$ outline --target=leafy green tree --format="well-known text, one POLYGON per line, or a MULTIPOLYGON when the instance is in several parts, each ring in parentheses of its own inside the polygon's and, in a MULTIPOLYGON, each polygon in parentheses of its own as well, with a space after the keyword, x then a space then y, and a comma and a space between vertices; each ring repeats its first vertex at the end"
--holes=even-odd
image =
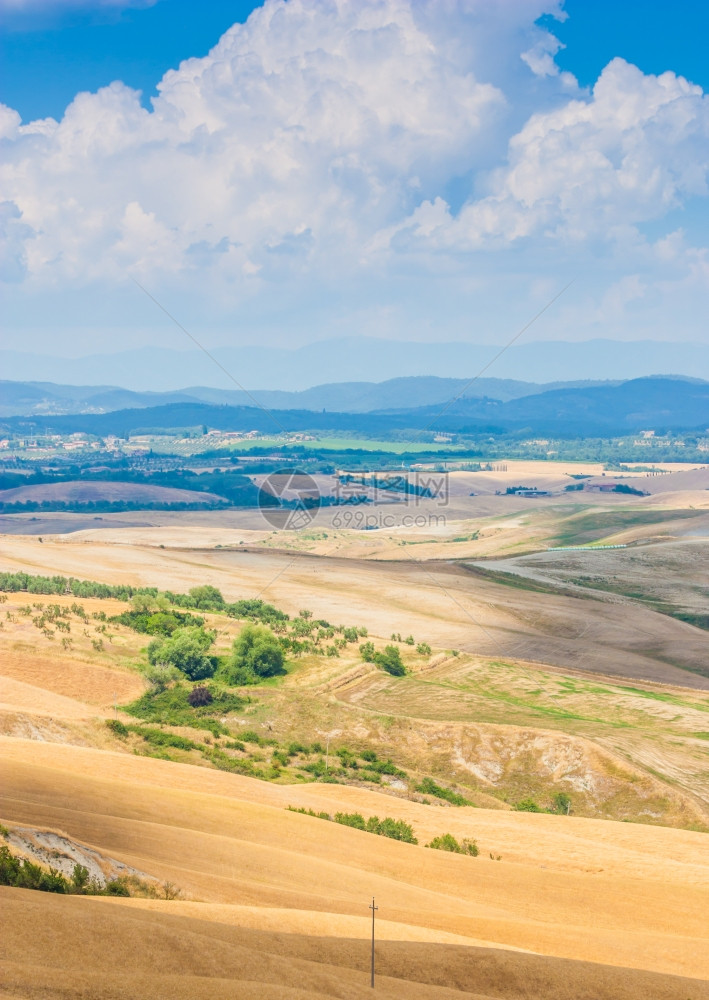
POLYGON ((359 645, 359 651, 363 660, 367 662, 374 662, 374 659, 376 650, 373 642, 369 641, 359 645))
POLYGON ((553 797, 552 811, 559 814, 568 815, 571 811, 571 798, 567 793, 561 792, 557 792, 553 797))
POLYGON ((221 609, 225 603, 224 599, 220 591, 216 588, 210 585, 195 586, 189 590, 189 596, 193 602, 193 606, 203 610, 216 609, 221 609))
POLYGON ((284 652, 280 642, 271 630, 263 626, 246 625, 234 641, 231 655, 223 670, 223 678, 230 684, 250 683, 262 679, 286 673, 284 652))
POLYGON ((406 669, 401 657, 399 650, 396 646, 388 645, 382 651, 374 653, 373 660, 377 666, 394 676, 402 676, 406 674, 406 669))
POLYGON ((169 638, 152 640, 148 648, 148 658, 151 665, 169 665, 180 671, 193 681, 201 680, 212 676, 216 668, 215 658, 207 654, 214 641, 214 637, 198 625, 176 629, 169 638))
POLYGON ((78 863, 74 865, 71 880, 74 892, 81 894, 85 892, 89 883, 89 869, 78 863))

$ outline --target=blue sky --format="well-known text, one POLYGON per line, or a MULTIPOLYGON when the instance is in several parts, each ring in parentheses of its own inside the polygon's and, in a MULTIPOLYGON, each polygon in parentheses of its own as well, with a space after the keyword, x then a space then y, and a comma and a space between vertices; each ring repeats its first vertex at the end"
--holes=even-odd
POLYGON ((270 0, 264 8, 245 2, 150 0, 0 0, 5 26, 2 43, 5 163, 0 221, 7 232, 0 273, 6 284, 11 347, 69 355, 175 341, 130 279, 139 280, 209 344, 273 343, 284 346, 361 333, 390 339, 504 341, 573 277, 574 285, 530 332, 529 339, 649 338, 705 341, 709 277, 707 171, 709 167, 709 77, 704 42, 709 35, 709 4, 595 0, 505 0, 459 0, 445 6, 435 0, 270 0))

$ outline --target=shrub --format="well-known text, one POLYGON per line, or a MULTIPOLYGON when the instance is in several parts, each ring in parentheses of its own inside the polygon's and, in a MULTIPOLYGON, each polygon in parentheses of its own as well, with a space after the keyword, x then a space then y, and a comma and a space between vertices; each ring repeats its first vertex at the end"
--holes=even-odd
MULTIPOLYGON (((186 612, 170 611, 160 611, 154 613, 150 611, 140 611, 134 609, 113 617, 109 620, 117 624, 121 624, 143 634, 167 637, 173 634, 178 628, 190 626, 203 626, 204 618, 186 612)), ((139 595, 142 599, 144 595, 139 595)))
POLYGON ((433 840, 424 846, 429 848, 477 857, 479 854, 479 849, 475 840, 464 839, 460 843, 451 833, 449 833, 433 838, 433 840))
POLYGON ((375 654, 375 647, 373 642, 369 641, 359 645, 359 651, 362 658, 365 662, 374 662, 375 654))
POLYGON ((224 609, 229 617, 240 618, 247 618, 267 623, 285 622, 289 620, 288 614, 269 604, 259 599, 245 599, 226 605, 224 609))
POLYGON ((373 657, 373 661, 379 667, 394 676, 402 676, 406 674, 406 669, 404 665, 398 648, 391 645, 387 645, 382 652, 376 652, 373 657))
POLYGON ((214 641, 214 637, 198 626, 189 626, 176 629, 171 636, 165 639, 154 639, 148 647, 148 658, 151 665, 164 664, 172 666, 183 673, 191 680, 197 681, 213 676, 216 666, 214 658, 206 654, 214 641))
POLYGON ((214 714, 222 715, 234 711, 238 711, 243 707, 244 699, 232 693, 217 687, 208 688, 212 698, 209 704, 195 707, 190 704, 189 698, 192 690, 181 683, 167 689, 154 690, 146 693, 134 702, 124 707, 124 711, 138 718, 170 725, 182 725, 202 729, 208 729, 215 736, 229 731, 217 719, 213 718, 214 714))
POLYGON ((309 808, 307 809, 303 807, 296 808, 289 805, 285 808, 289 811, 330 821, 333 818, 326 812, 322 811, 316 812, 309 808))
POLYGON ((363 816, 358 813, 345 813, 337 812, 334 817, 335 822, 364 831, 367 829, 366 822, 363 816))
POLYGON ((531 798, 524 798, 513 807, 517 811, 523 811, 535 813, 539 813, 543 812, 542 808, 531 798))
POLYGON ((417 652, 421 655, 430 655, 432 651, 431 646, 426 642, 420 642, 416 648, 417 652))
POLYGON ((363 831, 409 843, 416 844, 417 840, 410 825, 401 820, 397 820, 387 817, 381 820, 376 815, 365 820, 361 813, 341 813, 337 812, 334 817, 335 822, 363 831))
POLYGON ((256 744, 260 745, 262 741, 261 736, 256 732, 252 730, 246 730, 240 734, 241 740, 246 743, 247 742, 256 744))
POLYGON ((568 815, 571 810, 571 799, 569 795, 563 792, 558 792, 553 796, 552 803, 552 811, 559 814, 568 815))
POLYGON ((218 610, 222 609, 225 603, 221 592, 216 588, 210 585, 204 585, 190 588, 189 595, 193 607, 205 610, 218 610))
POLYGON ((254 682, 260 679, 285 674, 285 657, 281 644, 271 630, 263 626, 246 625, 234 641, 232 655, 222 669, 222 675, 228 683, 234 684, 254 682))
POLYGON ((431 795, 444 800, 456 806, 460 806, 471 805, 470 801, 460 794, 437 784, 432 779, 427 777, 417 786, 417 791, 427 795, 431 795))
POLYGON ((201 707, 206 706, 212 703, 214 699, 212 694, 209 688, 205 686, 200 685, 193 688, 189 693, 187 697, 187 701, 191 707, 201 707))
POLYGON ((198 744, 187 738, 157 728, 136 726, 132 729, 139 734, 144 740, 152 746, 159 747, 171 747, 184 750, 198 749, 198 744))
POLYGON ((380 774, 405 778, 406 772, 396 767, 391 760, 381 761, 376 759, 373 761, 367 761, 367 767, 369 770, 380 774))
POLYGON ((110 719, 106 721, 106 725, 114 734, 123 738, 127 736, 129 732, 128 728, 124 723, 117 719, 110 719))
MULTIPOLYGON (((20 888, 65 894, 119 896, 130 896, 129 879, 116 879, 108 881, 103 888, 95 879, 90 879, 87 868, 79 864, 75 865, 70 880, 52 866, 47 869, 26 859, 22 859, 13 855, 7 846, 3 845, 0 849, 0 884, 20 888)), ((147 888, 146 884, 134 878, 136 885, 143 891, 147 888)))

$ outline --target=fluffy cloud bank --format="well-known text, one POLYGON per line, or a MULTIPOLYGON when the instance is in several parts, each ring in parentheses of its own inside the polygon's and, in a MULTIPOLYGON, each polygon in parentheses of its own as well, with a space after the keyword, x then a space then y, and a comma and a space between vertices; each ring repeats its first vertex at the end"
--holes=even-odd
MULTIPOLYGON (((78 94, 59 123, 50 119, 23 124, 12 109, 3 108, 0 120, 4 164, 0 171, 3 199, 0 216, 7 240, 0 262, 2 278, 35 289, 121 282, 128 274, 154 281, 207 282, 229 302, 284 281, 320 280, 416 265, 440 270, 463 255, 545 245, 592 249, 600 244, 631 245, 638 259, 685 260, 685 271, 705 275, 700 250, 660 242, 649 248, 638 227, 706 194, 709 165, 709 104, 702 90, 670 72, 654 78, 617 58, 605 69, 591 93, 584 93, 553 62, 559 42, 534 24, 543 12, 559 14, 559 0, 508 0, 504 5, 478 0, 269 0, 243 24, 232 27, 205 58, 188 60, 164 76, 151 111, 142 107, 139 95, 118 81, 94 94, 78 94)), ((644 286, 626 278, 625 303, 642 296, 644 286)))
POLYGON ((588 99, 573 99, 549 111, 537 113, 509 141, 508 164, 491 174, 489 196, 468 203, 454 220, 443 203, 421 205, 411 219, 415 231, 422 238, 469 248, 509 243, 540 234, 570 242, 610 239, 635 225, 661 217, 693 196, 706 197, 709 168, 709 100, 699 88, 670 72, 648 77, 618 57, 605 68, 588 99))

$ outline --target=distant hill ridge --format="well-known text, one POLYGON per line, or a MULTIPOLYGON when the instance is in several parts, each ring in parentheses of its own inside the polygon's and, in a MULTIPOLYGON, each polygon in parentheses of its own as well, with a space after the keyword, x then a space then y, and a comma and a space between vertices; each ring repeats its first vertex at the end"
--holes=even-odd
POLYGON ((213 429, 270 433, 309 430, 338 430, 374 436, 383 433, 428 429, 455 432, 513 432, 556 435, 561 437, 619 435, 645 430, 685 429, 704 433, 709 427, 709 381, 674 377, 649 377, 621 383, 552 389, 502 401, 493 398, 465 396, 443 409, 454 393, 445 400, 424 406, 361 412, 332 411, 300 409, 273 410, 251 406, 212 405, 200 402, 173 402, 166 405, 118 410, 105 413, 7 417, 0 420, 6 432, 19 431, 69 433, 82 431, 103 436, 109 434, 125 435, 160 430, 179 429, 203 425, 213 429))
POLYGON ((446 378, 434 376, 407 376, 380 382, 348 382, 323 384, 302 391, 258 390, 251 392, 196 386, 168 392, 139 392, 115 386, 80 386, 41 382, 0 381, 0 416, 40 415, 76 413, 98 413, 124 409, 145 408, 176 403, 207 403, 236 406, 253 406, 254 400, 270 409, 281 410, 298 409, 355 412, 406 409, 443 403, 462 392, 464 397, 489 398, 504 401, 557 389, 619 384, 619 382, 576 381, 543 384, 509 379, 484 378, 475 380, 446 378))

